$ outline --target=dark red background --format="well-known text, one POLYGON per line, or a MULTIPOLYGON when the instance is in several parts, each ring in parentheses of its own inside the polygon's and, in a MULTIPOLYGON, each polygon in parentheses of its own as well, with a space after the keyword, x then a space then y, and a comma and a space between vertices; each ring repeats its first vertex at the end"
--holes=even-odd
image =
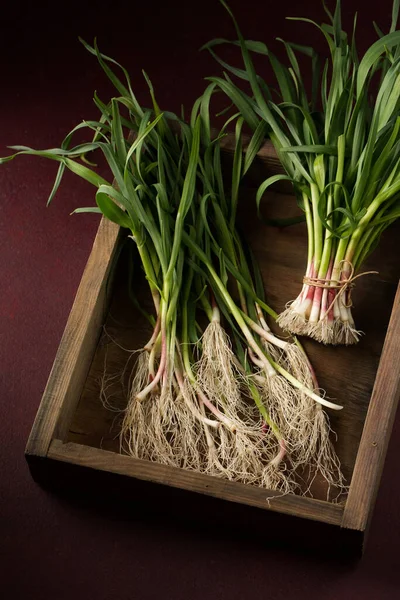
MULTIPOLYGON (((69 216, 74 207, 93 204, 93 188, 69 175, 51 208, 44 208, 55 171, 54 164, 39 159, 24 157, 0 168, 0 476, 0 588, 7 598, 121 600, 125 599, 186 598, 244 599, 249 598, 350 598, 393 599, 399 589, 399 512, 400 484, 398 468, 400 430, 398 421, 393 432, 367 550, 361 564, 343 564, 322 555, 314 557, 229 539, 217 532, 211 538, 169 523, 161 526, 97 511, 95 507, 50 495, 32 481, 24 459, 24 448, 98 224, 97 215, 69 216)), ((217 0, 156 2, 151 1, 70 2, 2 2, 0 28, 0 156, 7 153, 6 145, 25 144, 40 148, 57 146, 70 128, 84 118, 96 118, 91 96, 96 88, 105 99, 110 90, 94 58, 88 55, 76 38, 80 35, 91 41, 96 34, 102 51, 121 61, 130 71, 140 102, 148 102, 140 69, 145 68, 154 82, 161 107, 178 111, 182 102, 188 107, 203 89, 203 77, 220 71, 207 55, 196 50, 212 37, 233 37, 232 24, 217 0)), ((324 15, 319 1, 278 3, 230 0, 246 36, 268 42, 278 35, 300 43, 321 42, 314 28, 284 21, 284 15, 304 15, 320 21, 324 15)), ((374 18, 386 31, 390 24, 391 0, 377 2, 346 0, 344 12, 345 23, 350 29, 353 10, 360 10, 358 38, 362 47, 375 38, 371 22, 374 18)), ((271 40, 271 44, 279 53, 279 44, 271 40)))

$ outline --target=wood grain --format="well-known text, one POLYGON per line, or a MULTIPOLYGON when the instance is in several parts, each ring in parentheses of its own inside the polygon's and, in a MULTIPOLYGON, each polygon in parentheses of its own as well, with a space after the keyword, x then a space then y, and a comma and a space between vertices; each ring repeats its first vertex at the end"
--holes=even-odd
MULTIPOLYGON (((380 264, 386 265, 378 278, 361 278, 353 293, 356 323, 366 332, 357 348, 324 347, 312 340, 304 339, 304 345, 314 364, 321 386, 345 408, 339 413, 329 412, 332 427, 339 437, 335 443, 348 484, 351 478, 382 348, 399 275, 399 262, 393 248, 400 231, 400 227, 395 227, 382 238, 381 247, 365 266, 373 270, 380 264), (374 309, 375 319, 370 319, 371 305, 374 309), (383 261, 382 256, 390 257, 383 261)), ((120 419, 117 413, 105 409, 100 400, 101 379, 105 377, 109 402, 115 407, 123 410, 126 404, 126 388, 135 357, 128 352, 143 346, 152 331, 129 299, 124 260, 122 255, 119 270, 116 275, 113 296, 105 325, 105 332, 100 341, 73 420, 67 440, 119 453, 120 419)), ((260 264, 269 303, 279 311, 299 292, 305 265, 307 240, 304 225, 299 225, 282 230, 265 226, 257 219, 254 206, 254 190, 249 189, 242 196, 238 220, 260 264)), ((270 215, 295 214, 298 210, 292 196, 271 192, 265 196, 263 209, 270 215)), ((146 281, 138 275, 134 285, 140 301, 151 311, 151 300, 148 294, 146 281)), ((314 497, 325 500, 326 488, 320 484, 313 488, 314 497)), ((140 273, 139 265, 135 272, 140 273)))
MULTIPOLYGON (((250 187, 257 187, 267 178, 273 175, 285 173, 272 143, 270 140, 265 140, 250 168, 243 179, 244 184, 250 187)), ((231 169, 235 147, 235 139, 233 135, 228 135, 221 140, 221 146, 223 149, 221 156, 222 159, 223 171, 229 173, 231 169)), ((270 189, 286 194, 293 194, 292 184, 288 181, 278 181, 270 189)), ((242 138, 243 149, 245 152, 251 139, 251 135, 243 134, 242 138)), ((215 137, 217 133, 215 130, 215 137)))
MULTIPOLYGON (((119 454, 119 413, 110 411, 101 404, 100 390, 106 383, 108 400, 119 411, 126 406, 126 386, 131 373, 135 350, 143 346, 150 331, 145 320, 130 300, 123 252, 119 260, 110 300, 110 311, 105 315, 108 300, 106 285, 118 244, 122 242, 116 226, 102 221, 60 346, 26 450, 28 455, 45 456, 52 459, 156 482, 286 514, 295 515, 356 530, 363 530, 366 526, 377 490, 395 411, 400 378, 399 322, 400 318, 399 294, 396 299, 384 351, 380 358, 400 272, 397 241, 400 234, 400 222, 385 232, 380 245, 364 266, 366 270, 382 269, 378 277, 360 279, 354 292, 356 325, 366 333, 356 348, 324 347, 311 340, 304 340, 305 347, 316 369, 320 384, 332 398, 343 404, 344 411, 329 414, 338 437, 335 445, 348 481, 352 481, 346 508, 325 502, 326 492, 323 486, 313 489, 315 499, 293 496, 276 498, 267 506, 265 498, 273 492, 136 459, 119 454), (379 374, 375 381, 379 361, 379 374)), ((243 192, 239 208, 239 223, 260 264, 269 304, 278 312, 299 293, 306 261, 307 235, 303 224, 284 229, 265 227, 256 216, 254 197, 257 185, 270 174, 283 171, 271 143, 267 141, 260 151, 258 161, 247 179, 247 189, 243 192)), ((271 217, 300 215, 293 196, 283 187, 265 194, 261 211, 271 217)), ((140 271, 136 269, 134 287, 140 301, 151 308, 147 285, 140 271)), ((224 139, 224 152, 229 167, 234 146, 232 136, 224 139)))
MULTIPOLYGON (((42 399, 26 448, 26 454, 45 456, 51 441, 55 437, 64 437, 68 431, 88 373, 102 328, 107 307, 107 288, 112 267, 114 255, 118 244, 119 227, 102 218, 92 250, 81 280, 42 399)), ((108 292, 112 291, 109 285, 108 292)))
POLYGON ((326 502, 292 495, 282 496, 278 493, 252 486, 217 478, 194 472, 158 464, 158 463, 134 459, 130 457, 69 442, 64 444, 61 440, 54 439, 51 444, 48 453, 48 458, 105 471, 120 474, 208 495, 215 497, 264 509, 336 525, 340 524, 343 513, 343 507, 326 502))
MULTIPOLYGON (((263 165, 263 171, 262 176, 265 178, 266 169, 270 173, 284 173, 284 170, 273 145, 270 140, 265 140, 260 149, 257 155, 256 164, 263 165)), ((235 148, 235 139, 233 135, 228 135, 221 140, 221 148, 227 155, 233 155, 235 148)), ((246 150, 252 137, 243 133, 242 138, 243 151, 246 150)))
POLYGON ((360 530, 365 530, 371 517, 380 481, 389 440, 392 429, 400 392, 400 284, 399 284, 383 350, 380 361, 358 453, 342 523, 342 527, 360 530))

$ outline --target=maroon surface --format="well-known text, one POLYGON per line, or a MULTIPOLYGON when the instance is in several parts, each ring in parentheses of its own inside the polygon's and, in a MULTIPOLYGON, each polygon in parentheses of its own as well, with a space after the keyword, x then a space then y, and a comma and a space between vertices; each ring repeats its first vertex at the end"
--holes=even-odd
MULTIPOLYGON (((0 168, 0 469, 0 587, 6 598, 121 600, 125 599, 186 598, 317 598, 330 599, 360 597, 383 600, 395 598, 400 566, 398 534, 400 528, 398 458, 400 451, 400 425, 397 419, 390 446, 366 554, 358 565, 344 565, 322 556, 312 557, 225 538, 216 531, 211 539, 181 527, 153 525, 136 518, 133 522, 48 494, 32 481, 22 454, 98 224, 97 216, 68 216, 75 207, 93 204, 93 189, 69 175, 51 209, 44 208, 55 170, 54 164, 27 156, 0 168)), ((207 55, 196 52, 200 45, 212 37, 233 37, 231 23, 216 0, 193 3, 174 0, 160 5, 150 2, 71 2, 3 3, 0 36, 2 90, 0 96, 0 155, 4 155, 8 144, 25 144, 40 148, 58 146, 65 132, 82 119, 96 116, 91 99, 95 88, 106 98, 109 89, 94 59, 87 54, 77 41, 78 34, 91 41, 96 34, 102 50, 118 59, 130 70, 140 101, 147 101, 140 71, 144 66, 155 84, 161 106, 178 111, 181 101, 188 106, 203 89, 202 77, 219 71, 207 55)), ((283 21, 283 15, 298 14, 322 18, 322 8, 317 1, 276 3, 231 1, 246 36, 267 41, 277 34, 304 43, 317 36, 314 30, 283 21)), ((388 28, 391 0, 373 3, 346 1, 346 20, 355 8, 361 10, 359 38, 362 44, 373 37, 371 19, 388 28)))

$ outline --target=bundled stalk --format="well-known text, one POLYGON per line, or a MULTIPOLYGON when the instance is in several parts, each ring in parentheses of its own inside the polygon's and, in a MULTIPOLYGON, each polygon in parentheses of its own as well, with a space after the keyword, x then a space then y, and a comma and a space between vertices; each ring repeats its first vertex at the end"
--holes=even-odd
POLYGON ((337 410, 341 408, 321 395, 308 359, 298 342, 289 342, 274 336, 267 323, 267 315, 276 319, 276 314, 266 303, 260 274, 256 262, 243 242, 235 224, 240 180, 254 158, 261 140, 256 135, 244 158, 241 143, 242 118, 236 121, 236 144, 231 187, 228 192, 222 176, 220 139, 225 133, 225 126, 216 138, 210 133, 209 102, 215 85, 211 85, 193 107, 190 125, 170 113, 161 113, 148 78, 153 109, 142 109, 133 93, 128 74, 119 64, 85 43, 98 60, 120 95, 105 104, 95 95, 95 102, 100 112, 99 120, 83 122, 71 131, 59 148, 41 151, 15 146, 16 153, 2 161, 10 160, 19 154, 36 155, 59 161, 59 170, 48 202, 54 198, 66 167, 96 186, 96 207, 82 208, 74 212, 98 212, 127 230, 137 250, 153 301, 154 313, 148 317, 153 329, 148 342, 138 354, 121 426, 121 449, 133 456, 287 492, 299 489, 298 474, 309 468, 311 479, 321 473, 328 484, 343 489, 339 463, 329 438, 329 424, 322 406, 337 410), (103 151, 114 179, 114 185, 101 178, 88 164, 85 155, 96 150, 103 151), (84 126, 95 132, 90 142, 70 148, 73 134, 84 126), (121 68, 126 81, 122 82, 111 68, 112 63, 121 68))
POLYGON ((360 271, 364 260, 376 247, 383 231, 400 216, 400 31, 396 31, 399 2, 394 0, 392 22, 389 34, 385 35, 377 28, 379 38, 359 60, 355 40, 356 18, 351 36, 342 30, 340 0, 333 16, 325 6, 330 23, 320 26, 308 19, 294 19, 315 25, 326 38, 329 55, 321 71, 322 61, 313 48, 283 41, 290 65, 283 65, 262 42, 245 41, 229 8, 221 1, 231 16, 239 39, 233 43, 240 46, 245 69, 236 69, 225 62, 215 53, 215 47, 227 40, 213 40, 205 46, 225 69, 250 84, 252 95, 248 95, 234 84, 228 75, 209 78, 225 92, 236 106, 249 126, 261 137, 268 133, 286 172, 269 178, 260 186, 257 196, 258 205, 269 186, 281 180, 292 182, 299 206, 304 210, 308 233, 308 249, 307 264, 300 294, 279 317, 278 322, 282 328, 296 334, 306 335, 326 344, 355 344, 360 336, 353 319, 351 293, 357 278, 373 273, 360 271), (266 55, 276 76, 278 95, 255 72, 251 52, 266 55), (312 60, 313 80, 311 95, 305 88, 296 53, 306 54, 312 60))

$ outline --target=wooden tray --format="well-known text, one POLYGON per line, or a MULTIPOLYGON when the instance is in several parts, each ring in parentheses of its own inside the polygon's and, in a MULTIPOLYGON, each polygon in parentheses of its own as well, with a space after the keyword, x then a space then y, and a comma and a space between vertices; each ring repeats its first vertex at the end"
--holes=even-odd
MULTIPOLYGON (((188 521, 235 525, 276 543, 288 541, 303 545, 322 545, 333 549, 345 543, 346 549, 359 551, 363 544, 375 501, 400 391, 400 300, 398 242, 400 227, 395 225, 385 233, 380 246, 365 265, 365 270, 380 268, 380 274, 359 279, 354 294, 356 325, 366 333, 356 348, 324 347, 310 340, 304 342, 322 387, 345 408, 339 413, 330 414, 332 427, 338 436, 336 447, 350 488, 347 499, 339 504, 325 502, 324 492, 317 487, 312 498, 290 495, 284 496, 255 487, 128 457, 119 453, 117 413, 104 408, 100 400, 100 386, 106 384, 111 403, 120 408, 124 406, 123 381, 118 376, 133 358, 127 350, 138 349, 149 337, 146 322, 131 302, 124 263, 129 246, 125 235, 117 226, 102 220, 66 326, 26 449, 26 456, 33 475, 39 481, 86 493, 110 492, 129 501, 128 513, 138 503, 150 510, 152 515, 167 511, 175 519, 186 515, 188 521), (105 365, 107 374, 116 376, 102 381, 105 365), (212 502, 204 496, 218 498, 212 502)), ((284 229, 266 227, 256 218, 254 197, 256 184, 281 168, 271 145, 267 142, 259 153, 258 160, 247 179, 240 206, 240 223, 261 265, 269 302, 279 313, 287 301, 296 297, 304 271, 306 255, 306 232, 304 223, 284 229)), ((284 186, 265 195, 263 208, 269 215, 300 214, 294 199, 284 186)), ((138 268, 134 275, 134 286, 142 301, 146 299, 146 285, 138 268)), ((232 151, 232 141, 227 139, 225 149, 227 165, 232 151)))

